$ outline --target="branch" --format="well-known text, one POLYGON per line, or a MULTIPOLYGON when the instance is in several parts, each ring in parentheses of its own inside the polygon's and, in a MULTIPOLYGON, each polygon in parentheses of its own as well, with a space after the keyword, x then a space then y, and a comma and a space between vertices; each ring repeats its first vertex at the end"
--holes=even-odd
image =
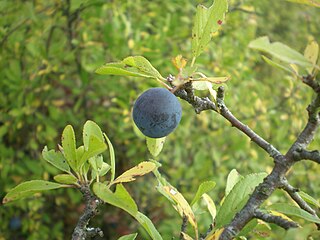
POLYGON ((277 216, 260 211, 262 210, 256 209, 254 213, 254 217, 262 220, 269 223, 273 223, 276 224, 281 227, 287 230, 287 229, 292 228, 296 228, 300 226, 296 223, 283 218, 279 216, 277 216))
MULTIPOLYGON (((282 186, 281 188, 285 190, 290 196, 300 207, 302 209, 308 212, 314 216, 318 217, 315 210, 310 207, 301 197, 298 193, 299 191, 299 189, 295 188, 289 184, 287 180, 285 179, 283 179, 282 182, 282 186)), ((320 224, 317 224, 318 228, 320 227, 320 224)))
MULTIPOLYGON (((268 217, 269 221, 280 221, 276 218, 271 218, 267 215, 262 215, 258 210, 262 203, 271 196, 275 189, 283 187, 283 181, 287 172, 296 162, 294 158, 294 154, 297 149, 303 149, 307 147, 314 137, 316 131, 320 124, 320 94, 317 94, 317 96, 307 108, 309 117, 308 123, 287 152, 286 155, 281 154, 277 149, 247 126, 237 119, 226 106, 224 102, 224 87, 219 87, 217 94, 217 104, 213 103, 209 98, 200 98, 194 95, 191 83, 187 83, 180 89, 175 92, 175 95, 185 100, 194 107, 196 113, 206 110, 212 110, 217 112, 230 122, 232 125, 245 134, 254 142, 268 153, 274 160, 275 165, 271 173, 264 179, 262 183, 257 186, 244 207, 242 209, 225 228, 219 239, 222 240, 229 240, 235 237, 250 220, 258 216, 266 218, 268 217)), ((294 222, 289 224, 282 224, 281 227, 297 227, 294 222)))
POLYGON ((290 148, 286 154, 286 158, 291 159, 293 162, 295 159, 295 155, 297 151, 301 151, 301 149, 305 149, 310 143, 313 139, 318 128, 320 124, 320 94, 317 94, 316 98, 311 102, 307 108, 308 114, 308 121, 305 127, 302 131, 297 138, 297 139, 290 148))
POLYGON ((320 152, 317 150, 309 151, 305 149, 299 148, 298 149, 297 148, 293 154, 293 156, 295 161, 306 160, 310 160, 316 163, 320 164, 320 152))
POLYGON ((199 97, 194 95, 191 82, 189 82, 184 85, 184 88, 176 90, 174 93, 177 96, 186 101, 193 106, 194 109, 197 114, 198 114, 203 111, 208 110, 213 110, 217 112, 218 110, 216 106, 208 97, 202 98, 199 97))
POLYGON ((185 239, 183 233, 185 233, 187 228, 188 220, 187 216, 185 215, 183 215, 183 221, 181 227, 180 240, 181 240, 185 239))
POLYGON ((246 204, 241 210, 241 211, 237 213, 229 225, 226 226, 224 230, 219 239, 222 240, 229 240, 235 237, 244 227, 249 221, 255 217, 255 212, 262 204, 266 200, 270 197, 274 190, 278 188, 281 181, 285 174, 289 169, 291 165, 285 160, 283 155, 282 157, 275 161, 275 166, 272 171, 263 181, 263 182, 256 187, 246 204))
POLYGON ((101 203, 101 201, 93 195, 90 189, 89 185, 82 185, 80 189, 80 190, 83 194, 83 196, 85 200, 85 209, 78 222, 76 226, 72 235, 72 240, 82 240, 87 238, 92 237, 98 236, 103 237, 103 233, 101 229, 97 228, 87 228, 87 226, 90 220, 96 215, 98 211, 97 210, 98 207, 101 203))
POLYGON ((237 119, 230 111, 226 106, 224 102, 224 88, 225 87, 221 86, 218 88, 217 97, 217 104, 220 111, 220 114, 225 118, 231 123, 233 127, 235 127, 241 131, 245 134, 254 142, 260 147, 263 149, 273 158, 281 157, 283 155, 277 149, 264 139, 261 137, 247 126, 237 119))
POLYGON ((200 113, 202 111, 209 110, 213 110, 219 113, 226 119, 230 122, 233 127, 235 127, 245 134, 254 142, 268 153, 272 158, 280 157, 281 153, 273 146, 261 137, 247 126, 237 119, 229 110, 226 106, 224 102, 224 87, 219 87, 217 95, 217 106, 208 98, 202 98, 198 97, 193 94, 192 85, 189 81, 182 89, 177 90, 174 94, 182 99, 187 101, 188 103, 192 105, 196 112, 196 113, 200 113))
POLYGON ((314 76, 310 75, 303 77, 302 82, 303 80, 303 84, 304 83, 313 89, 316 93, 320 93, 320 85, 316 80, 315 82, 314 76))

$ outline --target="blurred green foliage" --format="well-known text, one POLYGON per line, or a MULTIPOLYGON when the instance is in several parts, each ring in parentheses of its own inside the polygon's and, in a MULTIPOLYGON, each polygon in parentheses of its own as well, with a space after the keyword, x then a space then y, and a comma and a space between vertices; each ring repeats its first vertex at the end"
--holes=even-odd
MULTIPOLYGON (((100 76, 93 73, 96 68, 106 62, 117 61, 129 55, 144 55, 165 76, 176 73, 170 59, 180 54, 191 60, 191 28, 196 5, 202 1, 156 1, 139 0, 133 1, 71 0, 33 1, 5 0, 0 2, 0 137, 0 200, 13 187, 24 180, 41 179, 50 180, 57 171, 40 158, 43 147, 55 148, 64 125, 71 124, 75 127, 76 135, 80 136, 82 126, 87 119, 93 119, 107 133, 115 148, 119 173, 150 157, 143 139, 136 135, 132 127, 131 110, 134 101, 141 92, 158 84, 154 81, 120 77, 100 76)), ((268 35, 272 41, 280 41, 301 52, 312 37, 319 41, 320 35, 317 19, 320 9, 283 1, 230 0, 230 11, 220 33, 213 40, 206 52, 196 61, 202 71, 212 76, 231 76, 226 97, 226 103, 236 116, 282 151, 286 151, 306 122, 307 116, 305 109, 312 96, 310 90, 301 83, 277 69, 273 69, 262 61, 259 53, 247 48, 249 42, 259 36, 268 35)), ((215 190, 210 194, 217 204, 223 195, 227 175, 234 167, 242 174, 272 170, 272 160, 248 139, 216 114, 206 111, 197 116, 189 105, 182 101, 183 115, 181 123, 177 130, 167 138, 164 149, 160 156, 163 173, 190 201, 201 181, 212 180, 218 182, 215 190)), ((70 190, 58 190, 35 198, 30 198, 11 205, 0 207, 0 239, 68 239, 83 208, 80 194, 70 190), (22 226, 15 230, 10 222, 16 217, 22 220, 22 226)), ((174 210, 154 189, 156 182, 150 175, 128 186, 141 211, 151 218, 165 240, 178 235, 181 221, 174 210)), ((138 226, 121 211, 106 206, 92 223, 101 227, 108 239, 116 239, 120 236, 131 232, 138 226)), ((291 170, 289 178, 292 184, 318 199, 320 194, 316 164, 301 162, 291 170)), ((267 203, 288 201, 284 193, 278 191, 267 203)), ((210 216, 206 215, 200 221, 200 232, 204 232, 210 224, 210 216)), ((274 239, 285 234, 282 229, 275 228, 274 233, 263 239, 274 239)), ((319 133, 311 148, 319 150, 319 133)), ((148 239, 141 229, 140 239, 148 239)))

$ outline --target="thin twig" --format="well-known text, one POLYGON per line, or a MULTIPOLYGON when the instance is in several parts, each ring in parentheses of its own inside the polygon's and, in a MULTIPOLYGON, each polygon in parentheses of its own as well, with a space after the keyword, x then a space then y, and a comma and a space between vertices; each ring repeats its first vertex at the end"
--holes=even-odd
POLYGON ((262 220, 269 223, 273 223, 276 224, 281 227, 285 229, 294 228, 296 228, 300 226, 296 223, 292 221, 290 221, 279 216, 272 215, 261 211, 262 210, 256 209, 254 212, 254 217, 262 220))
MULTIPOLYGON (((285 179, 283 179, 281 188, 285 190, 290 196, 299 206, 302 209, 308 212, 313 215, 313 216, 318 217, 315 210, 310 207, 307 202, 303 200, 301 196, 298 194, 299 190, 300 189, 295 188, 289 184, 287 180, 285 179)), ((319 230, 320 227, 320 224, 316 224, 319 230)))
POLYGON ((219 113, 231 123, 233 127, 235 127, 245 134, 255 143, 260 147, 263 149, 273 158, 281 157, 282 155, 278 149, 277 149, 272 145, 252 130, 251 128, 244 124, 236 118, 226 106, 224 102, 224 87, 222 86, 218 88, 217 96, 218 108, 220 109, 219 113))
POLYGON ((187 216, 185 215, 183 215, 183 221, 181 227, 180 240, 183 240, 184 238, 183 233, 185 233, 187 228, 188 220, 187 216))

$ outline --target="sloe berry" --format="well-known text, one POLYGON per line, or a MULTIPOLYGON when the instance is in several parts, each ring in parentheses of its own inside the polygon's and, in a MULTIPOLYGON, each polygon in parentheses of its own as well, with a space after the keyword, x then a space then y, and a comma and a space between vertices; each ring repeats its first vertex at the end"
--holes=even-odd
POLYGON ((151 88, 140 95, 136 101, 133 107, 133 119, 135 123, 142 133, 146 136, 152 138, 160 138, 166 136, 170 133, 176 128, 179 123, 181 119, 182 111, 180 103, 174 94, 168 90, 163 88, 151 88))

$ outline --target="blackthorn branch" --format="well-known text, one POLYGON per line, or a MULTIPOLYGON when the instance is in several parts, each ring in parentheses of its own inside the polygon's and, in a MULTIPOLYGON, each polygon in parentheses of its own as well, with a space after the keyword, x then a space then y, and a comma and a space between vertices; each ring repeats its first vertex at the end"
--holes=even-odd
POLYGON ((183 87, 175 91, 175 95, 191 104, 197 113, 207 110, 212 110, 218 113, 230 122, 232 126, 236 128, 247 136, 274 159, 274 167, 270 174, 264 179, 262 183, 258 185, 241 211, 237 213, 233 219, 225 228, 219 239, 224 240, 233 239, 245 226, 248 222, 254 218, 258 218, 267 222, 274 223, 286 229, 299 227, 297 223, 275 216, 262 212, 259 208, 265 200, 269 198, 276 189, 281 188, 288 192, 289 196, 303 209, 317 217, 316 212, 301 198, 296 189, 289 185, 285 176, 287 172, 298 160, 307 159, 320 163, 320 156, 319 151, 307 151, 306 148, 313 139, 316 131, 320 124, 320 86, 311 75, 303 78, 304 83, 313 89, 316 94, 316 96, 307 108, 309 118, 305 127, 299 135, 286 154, 284 155, 270 143, 257 134, 249 127, 236 118, 227 107, 224 102, 224 87, 218 87, 216 104, 208 98, 201 98, 194 95, 191 82, 186 83, 183 87))

